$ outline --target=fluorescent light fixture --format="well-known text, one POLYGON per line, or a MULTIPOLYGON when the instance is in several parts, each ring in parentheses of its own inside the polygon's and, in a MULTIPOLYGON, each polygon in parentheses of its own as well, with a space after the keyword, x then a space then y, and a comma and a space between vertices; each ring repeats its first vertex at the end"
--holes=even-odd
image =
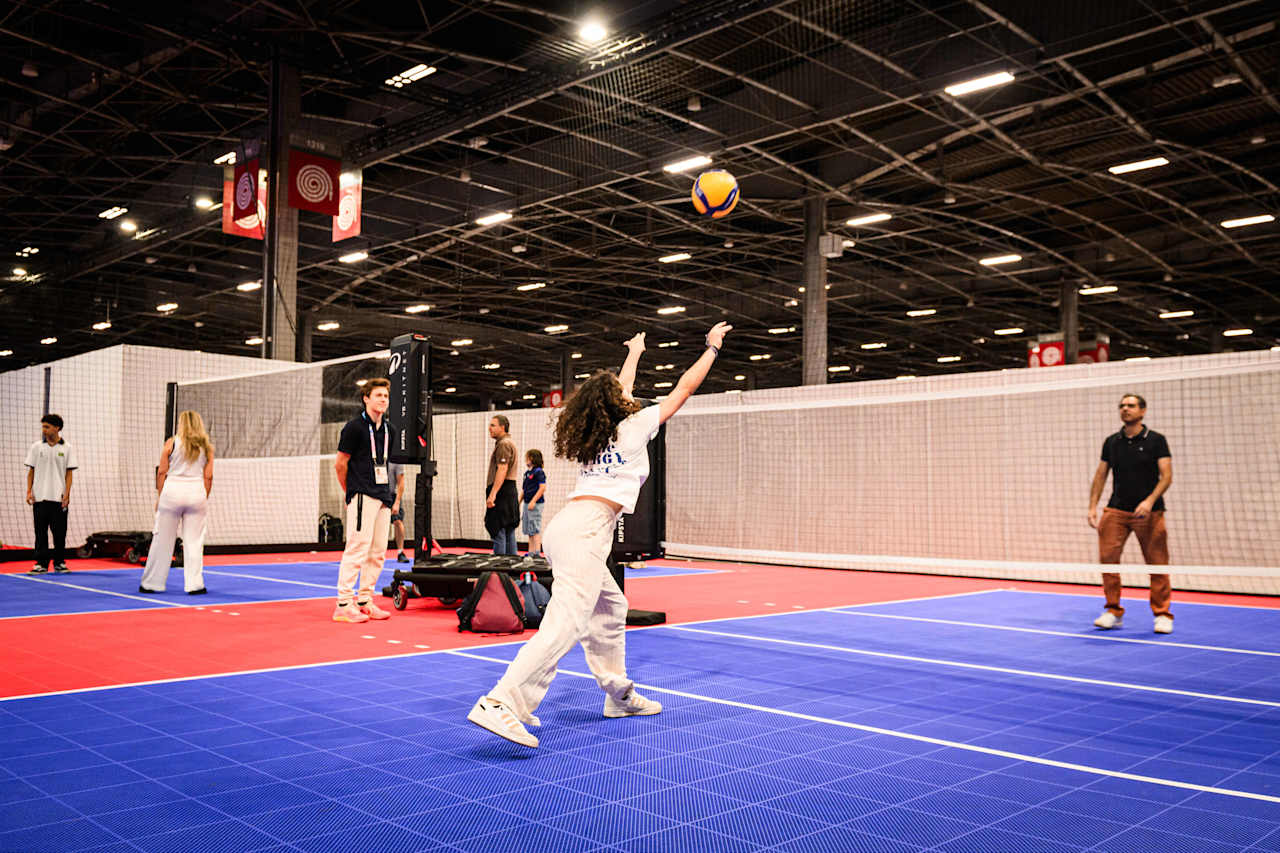
POLYGON ((679 341, 668 341, 664 342, 660 342, 657 346, 660 348, 667 348, 676 347, 679 345, 679 341))
POLYGON ((59 338, 51 336, 40 339, 40 343, 43 345, 50 345, 56 343, 59 338))
POLYGON ((522 396, 521 400, 532 400, 536 399, 536 394, 527 394, 522 396))
POLYGON ((26 257, 39 253, 39 248, 28 246, 15 253, 15 256, 22 257, 26 257))
POLYGON ((853 248, 856 244, 854 240, 848 239, 844 239, 842 242, 842 248, 853 248))
POLYGON ((530 291, 543 288, 546 286, 545 282, 535 282, 517 286, 516 291, 530 291))
POLYGON ((1142 356, 1138 357, 1129 357, 1124 359, 1125 362, 1135 362, 1150 361, 1152 357, 1148 356, 1142 356))
POLYGON ((112 327, 112 323, 109 321, 101 321, 93 324, 92 327, 94 330, 101 331, 109 329, 112 327))
POLYGON ((1168 165, 1170 161, 1166 158, 1162 156, 1109 167, 1108 171, 1113 174, 1122 174, 1168 165))
POLYGON ((869 214, 847 220, 846 225, 851 226, 861 226, 890 220, 892 217, 890 214, 881 212, 869 214))
POLYGON ((1079 295, 1096 295, 1117 292, 1119 287, 1112 285, 1101 285, 1078 289, 1079 295))
POLYGON ((490 362, 482 365, 482 369, 491 370, 495 370, 500 368, 502 364, 495 362, 490 362))
POLYGON ((1159 313, 1158 316, 1161 319, 1175 319, 1193 316, 1195 312, 1192 310, 1177 310, 1175 311, 1167 311, 1159 313))
POLYGON ((443 390, 447 393, 455 393, 457 389, 453 386, 449 386, 451 387, 447 387, 443 390))
POLYGON ((753 361, 758 361, 767 360, 771 359, 771 354, 753 354, 749 356, 749 359, 753 361))
POLYGON ((575 352, 570 355, 570 359, 581 359, 583 354, 579 352, 575 352))
POLYGON ((127 233, 131 233, 136 231, 138 227, 134 221, 130 219, 125 219, 120 222, 119 226, 121 230, 127 233))
POLYGON ((790 326, 788 327, 774 327, 767 330, 769 334, 785 334, 797 331, 795 326, 790 326))
POLYGON ((870 350, 881 349, 887 347, 887 342, 872 342, 870 343, 865 343, 860 345, 860 348, 864 350, 870 350))
POLYGON ((1248 328, 1237 328, 1235 329, 1230 329, 1224 330, 1222 334, 1227 337, 1246 336, 1253 334, 1253 330, 1248 328))
POLYGON ((895 377, 896 380, 912 380, 918 377, 914 375, 900 375, 895 377))
POLYGON ((1222 228, 1229 229, 1258 224, 1268 223, 1275 220, 1275 216, 1270 214, 1263 214, 1242 218, 1223 221, 1220 224, 1222 228))
POLYGON ((910 310, 906 312, 906 316, 911 317, 917 317, 930 316, 937 313, 936 309, 916 309, 914 310, 910 310))
POLYGON ((169 313, 174 311, 180 306, 175 302, 167 302, 156 305, 156 311, 163 313, 169 313))
POLYGON ((956 362, 960 361, 962 357, 957 355, 951 355, 949 356, 940 356, 935 360, 939 363, 947 363, 956 362))
POLYGON ((456 347, 472 345, 474 343, 473 339, 467 338, 460 338, 462 339, 451 340, 451 346, 456 347))
POLYGON ((742 374, 738 374, 734 376, 734 380, 737 381, 744 381, 746 378, 746 376, 742 374))
POLYGON ((397 88, 401 88, 405 85, 413 82, 436 72, 437 68, 423 64, 418 64, 389 78, 384 81, 385 84, 397 88))
POLYGON ((197 208, 205 210, 212 208, 214 204, 213 200, 205 196, 201 196, 196 199, 194 203, 197 208))
POLYGON ((0 350, 0 357, 7 357, 12 355, 13 351, 9 349, 0 350))
POLYGON ((244 282, 236 286, 236 290, 243 292, 249 292, 257 290, 261 288, 261 281, 250 281, 248 282, 244 282))
POLYGON ((263 338, 256 335, 245 339, 244 344, 252 346, 257 346, 263 344, 264 342, 263 338))
POLYGON ((404 309, 406 313, 415 314, 423 313, 429 311, 432 306, 424 303, 417 304, 408 306, 404 309))
POLYGON ((355 384, 359 387, 362 387, 368 384, 369 379, 361 378, 363 379, 356 380, 355 384))
POLYGON ((979 264, 986 266, 991 266, 1017 262, 1022 260, 1022 256, 1015 254, 1007 254, 980 259, 979 264))
POLYGON ((503 382, 504 386, 511 387, 517 386, 520 382, 517 380, 508 380, 503 382))
POLYGON ((658 258, 658 263, 672 263, 687 260, 691 258, 691 254, 686 252, 680 252, 658 258))
POLYGON ((674 383, 667 381, 654 383, 653 387, 656 389, 661 389, 668 388, 672 387, 674 383))
POLYGON ((128 212, 127 208, 120 206, 114 206, 103 211, 98 214, 98 217, 108 220, 114 219, 128 212))
POLYGON ((316 329, 320 331, 330 331, 340 328, 340 323, 336 321, 327 321, 317 324, 316 329))
POLYGON ((1019 334, 1024 332, 1024 329, 1020 327, 1008 327, 994 330, 994 334, 1003 336, 1019 334))
POLYGON ((26 276, 28 271, 22 267, 13 267, 12 272, 13 276, 20 277, 26 276))
POLYGON ((831 365, 833 366, 828 366, 827 371, 830 373, 849 372, 851 369, 849 365, 831 365))
POLYGON ((578 36, 581 41, 590 44, 594 44, 600 42, 607 36, 607 32, 603 25, 596 21, 587 21, 581 27, 578 32, 578 36))
POLYGON ((664 171, 671 173, 680 173, 711 164, 712 162, 711 158, 703 155, 698 155, 670 163, 663 166, 664 171))
POLYGON ((339 262, 346 263, 354 263, 368 259, 368 251, 357 251, 352 253, 344 254, 338 258, 339 262))
POLYGON ((551 334, 557 334, 568 330, 569 326, 565 324, 554 324, 544 327, 544 332, 551 334))
POLYGON ((578 374, 574 374, 576 379, 586 379, 590 377, 590 373, 582 373, 578 374))
POLYGON ((1009 83, 1015 79, 1014 75, 1006 71, 996 73, 973 79, 945 87, 944 91, 953 97, 957 97, 977 91, 1009 83))
POLYGON ((660 315, 671 315, 685 312, 687 306, 669 306, 657 309, 657 313, 660 315))
POLYGON ((669 363, 665 364, 655 365, 654 369, 659 371, 666 370, 675 369, 676 365, 673 363, 669 363))
POLYGON ((480 217, 475 220, 476 224, 482 226, 488 226, 507 221, 513 218, 513 213, 503 211, 480 217))
POLYGON ((1241 83, 1242 79, 1240 75, 1235 73, 1227 73, 1229 74, 1220 75, 1214 78, 1212 82, 1212 87, 1216 89, 1241 83))
POLYGON ((233 165, 236 161, 236 153, 232 151, 224 154, 214 159, 213 162, 216 165, 233 165))
POLYGON ((793 298, 784 303, 784 307, 798 307, 798 300, 793 298))

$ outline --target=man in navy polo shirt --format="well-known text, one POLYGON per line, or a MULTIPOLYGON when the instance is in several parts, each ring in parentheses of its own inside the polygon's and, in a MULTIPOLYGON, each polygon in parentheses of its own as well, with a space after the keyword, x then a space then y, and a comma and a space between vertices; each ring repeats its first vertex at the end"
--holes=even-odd
POLYGON ((367 381, 363 389, 364 411, 345 425, 341 433, 335 461, 335 471, 346 500, 346 544, 340 567, 338 586, 338 603, 332 617, 334 621, 358 623, 374 619, 388 619, 390 614, 375 605, 372 598, 377 580, 384 567, 390 524, 391 508, 396 499, 395 486, 389 466, 389 452, 394 443, 394 429, 384 418, 389 405, 389 379, 379 378, 367 381), (359 580, 358 592, 353 588, 359 580))
MULTIPOLYGON (((1123 427, 1104 441, 1101 456, 1091 487, 1088 517, 1090 525, 1098 530, 1100 563, 1118 564, 1130 531, 1136 534, 1147 565, 1169 565, 1163 496, 1172 482, 1171 454, 1165 437, 1143 425, 1147 402, 1140 395, 1128 394, 1120 400, 1119 409, 1123 427), (1114 471, 1112 495, 1100 519, 1097 507, 1109 471, 1114 471)), ((1171 590, 1169 574, 1150 574, 1150 603, 1154 616, 1153 631, 1167 635, 1173 631, 1173 618, 1169 609, 1171 590)), ((1103 573, 1103 581, 1106 609, 1094 622, 1095 627, 1106 629, 1121 627, 1124 609, 1121 603, 1121 577, 1119 573, 1103 573)))

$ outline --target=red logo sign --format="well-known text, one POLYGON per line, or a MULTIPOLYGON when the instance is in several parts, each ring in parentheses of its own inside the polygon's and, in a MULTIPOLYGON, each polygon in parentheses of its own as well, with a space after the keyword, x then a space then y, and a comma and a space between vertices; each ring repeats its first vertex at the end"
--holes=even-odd
POLYGON ((543 400, 543 407, 550 408, 559 407, 563 402, 563 390, 558 388, 551 390, 544 395, 543 400))
POLYGON ((265 174, 256 170, 251 175, 245 170, 245 176, 249 179, 244 183, 256 185, 257 200, 249 207, 250 213, 241 217, 236 216, 236 187, 241 171, 229 168, 224 171, 222 214, 222 229, 224 233, 258 239, 264 239, 263 223, 265 223, 267 202, 265 174))
POLYGON ((362 173, 358 170, 353 172, 343 172, 340 179, 339 202, 339 214, 333 218, 332 235, 332 242, 337 242, 361 234, 362 173))
POLYGON ((238 163, 235 167, 234 174, 232 200, 232 220, 237 223, 257 214, 257 203, 260 185, 258 160, 255 158, 242 164, 238 163))
POLYGON ((299 150, 293 148, 289 154, 289 206, 312 211, 335 217, 340 215, 339 202, 340 160, 299 150))

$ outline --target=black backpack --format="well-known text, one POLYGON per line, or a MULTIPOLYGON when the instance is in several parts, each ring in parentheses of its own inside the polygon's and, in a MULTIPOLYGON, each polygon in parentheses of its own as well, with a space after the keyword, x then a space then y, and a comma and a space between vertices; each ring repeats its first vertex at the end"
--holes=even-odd
POLYGON ((472 592, 457 610, 459 621, 458 630, 490 634, 522 633, 524 629, 525 604, 520 592, 506 572, 484 572, 479 577, 472 592))
POLYGON ((531 628, 539 627, 550 600, 551 595, 545 586, 538 581, 536 575, 532 572, 523 572, 520 577, 518 588, 522 595, 525 607, 525 626, 531 628))

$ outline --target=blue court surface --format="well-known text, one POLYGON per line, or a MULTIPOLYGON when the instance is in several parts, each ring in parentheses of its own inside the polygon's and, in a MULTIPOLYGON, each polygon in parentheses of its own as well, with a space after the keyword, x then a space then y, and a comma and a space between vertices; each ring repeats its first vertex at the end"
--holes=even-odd
MULTIPOLYGON (((182 568, 171 569, 165 594, 143 594, 138 591, 141 568, 127 568, 40 575, 0 574, 0 583, 13 612, 22 616, 98 612, 111 610, 164 608, 176 606, 214 606, 248 604, 256 602, 333 597, 339 564, 336 559, 331 561, 208 566, 204 572, 208 595, 190 597, 185 595, 182 568)), ((648 564, 642 568, 626 568, 626 578, 631 580, 713 573, 718 570, 648 564)), ((406 564, 387 559, 380 584, 390 584, 394 570, 408 568, 406 564)))
POLYGON ((1155 639, 1142 601, 1133 600, 1125 629, 1099 636, 1087 628, 1097 602, 1081 596, 998 592, 659 627, 628 633, 629 671, 643 691, 666 706, 658 717, 603 719, 601 695, 577 650, 566 657, 540 713, 539 750, 518 748, 466 722, 467 709, 499 676, 520 643, 0 702, 0 850, 199 851, 755 851, 969 851, 1223 853, 1280 851, 1280 610, 1175 603, 1177 633, 1155 639))

